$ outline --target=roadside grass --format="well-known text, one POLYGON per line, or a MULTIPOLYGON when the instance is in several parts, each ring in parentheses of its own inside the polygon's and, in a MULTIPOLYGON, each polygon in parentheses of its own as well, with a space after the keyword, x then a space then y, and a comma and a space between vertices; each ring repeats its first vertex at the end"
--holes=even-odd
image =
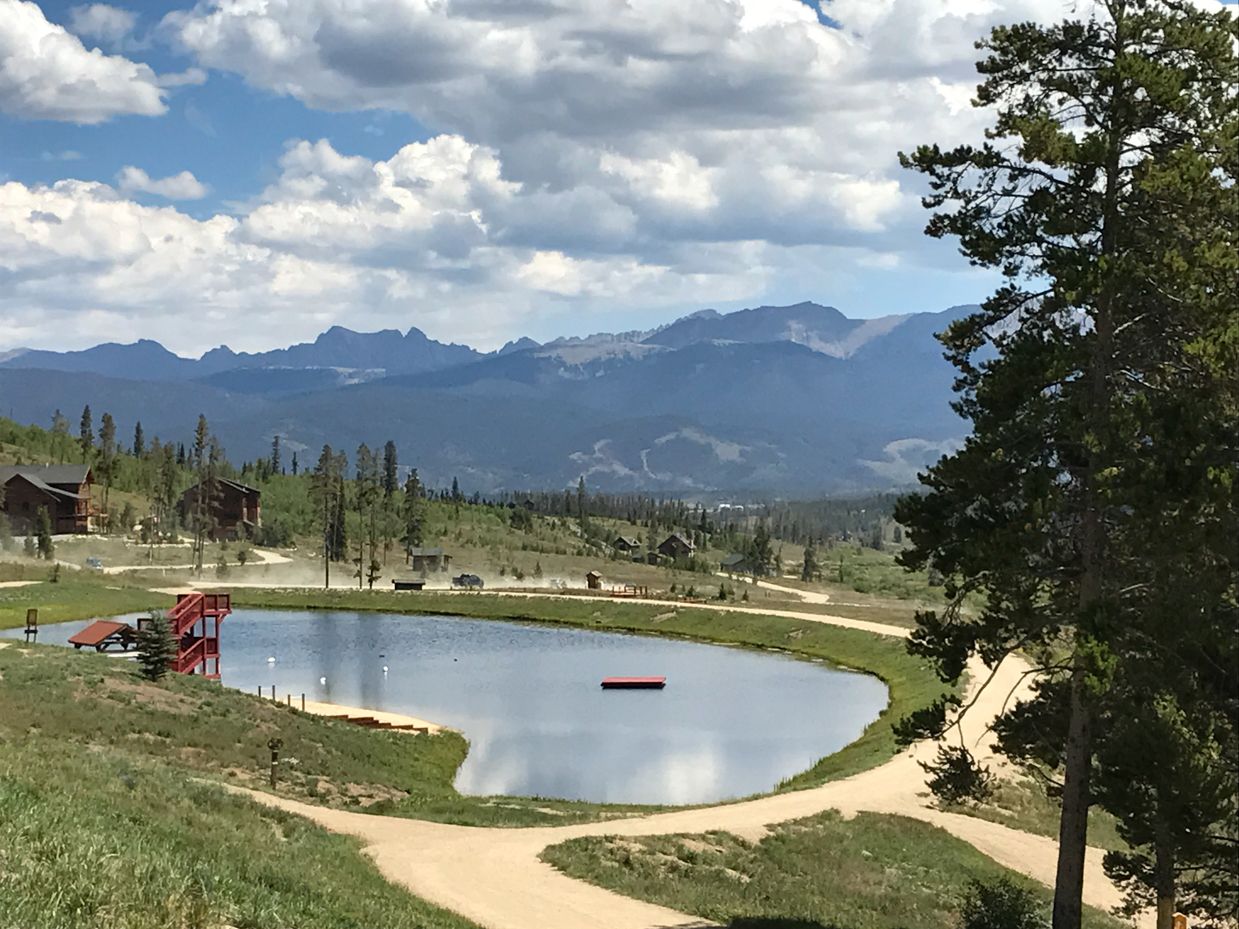
POLYGON ((333 835, 299 817, 265 807, 189 776, 185 771, 106 747, 23 734, 0 740, 0 929, 204 929, 228 925, 256 929, 359 929, 380 926, 397 929, 476 929, 473 923, 423 901, 385 880, 352 838, 333 835))
POLYGON ((809 621, 708 609, 675 609, 675 604, 657 605, 634 604, 608 598, 555 599, 535 596, 502 596, 406 592, 246 588, 233 591, 233 604, 250 608, 338 609, 528 621, 643 634, 679 636, 712 643, 776 650, 875 675, 889 686, 889 705, 856 741, 780 784, 778 790, 806 788, 875 767, 892 757, 897 751, 891 724, 914 710, 929 704, 946 689, 926 663, 906 654, 903 640, 809 621))
POLYGON ((42 583, 21 587, 0 588, 0 628, 24 627, 27 608, 37 608, 40 624, 78 620, 144 611, 153 608, 168 609, 175 603, 174 598, 168 595, 154 593, 113 577, 61 569, 57 583, 50 582, 52 566, 5 563, 0 574, 0 580, 41 580, 42 583))
MULTIPOLYGON (((1004 778, 998 781, 990 798, 979 804, 969 803, 942 806, 945 810, 1002 824, 1023 831, 1058 839, 1061 813, 1061 801, 1048 795, 1043 784, 1032 778, 1013 780, 1004 778)), ((1129 852, 1130 848, 1117 832, 1117 821, 1113 815, 1094 806, 1089 812, 1088 833, 1089 845, 1106 850, 1129 852)))
MULTIPOLYGON (((967 843, 934 826, 901 816, 865 813, 846 821, 835 810, 777 825, 760 843, 752 844, 727 832, 634 838, 601 836, 572 839, 544 850, 541 858, 566 874, 633 897, 734 926, 767 924, 842 929, 950 929, 958 924, 959 909, 970 880, 992 881, 1004 875, 1031 889, 1049 908, 1050 890, 1000 866, 967 843)), ((1123 923, 1097 910, 1087 910, 1084 925, 1090 929, 1117 929, 1123 923)))

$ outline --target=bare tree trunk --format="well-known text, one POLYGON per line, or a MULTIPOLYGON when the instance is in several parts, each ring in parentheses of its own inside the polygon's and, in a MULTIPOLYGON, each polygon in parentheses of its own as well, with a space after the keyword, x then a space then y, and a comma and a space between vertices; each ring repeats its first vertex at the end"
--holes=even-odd
POLYGON ((1084 698, 1085 670, 1078 662, 1072 678, 1071 711, 1065 757, 1065 771, 1060 824, 1059 851, 1056 874, 1052 921, 1053 929, 1080 929, 1082 915, 1082 900, 1087 832, 1087 820, 1090 803, 1089 779, 1091 762, 1090 713, 1084 698))
POLYGON ((1154 887, 1157 897, 1157 929, 1173 929, 1173 920, 1175 909, 1176 886, 1173 856, 1163 842, 1158 842, 1155 850, 1154 873, 1154 887))

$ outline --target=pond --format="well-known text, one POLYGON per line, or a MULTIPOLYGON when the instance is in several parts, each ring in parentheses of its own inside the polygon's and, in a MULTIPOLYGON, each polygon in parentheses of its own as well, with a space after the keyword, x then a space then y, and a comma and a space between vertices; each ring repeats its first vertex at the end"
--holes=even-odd
MULTIPOLYGON (((707 803, 765 791, 856 739, 887 704, 886 685, 872 677, 778 654, 664 638, 510 622, 365 613, 237 610, 224 622, 221 633, 223 684, 254 692, 257 686, 309 699, 412 715, 461 730, 471 746, 455 782, 458 791, 475 795, 507 794, 612 802, 676 804, 707 803), (602 690, 604 676, 666 676, 664 690, 602 690)), ((61 643, 85 623, 43 626, 38 641, 61 643)))

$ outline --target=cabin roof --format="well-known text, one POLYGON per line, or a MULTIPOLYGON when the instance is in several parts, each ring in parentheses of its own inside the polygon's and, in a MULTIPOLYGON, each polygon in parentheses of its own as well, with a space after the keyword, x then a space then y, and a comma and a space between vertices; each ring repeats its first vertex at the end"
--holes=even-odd
POLYGON ((72 500, 81 500, 88 499, 86 496, 71 492, 52 486, 33 474, 23 473, 18 473, 9 477, 5 484, 15 479, 20 478, 40 490, 57 498, 72 500))
POLYGON ((71 484, 77 486, 94 480, 89 466, 84 464, 58 465, 14 465, 0 466, 0 485, 7 484, 9 480, 18 475, 36 478, 44 484, 50 485, 59 484, 71 484))

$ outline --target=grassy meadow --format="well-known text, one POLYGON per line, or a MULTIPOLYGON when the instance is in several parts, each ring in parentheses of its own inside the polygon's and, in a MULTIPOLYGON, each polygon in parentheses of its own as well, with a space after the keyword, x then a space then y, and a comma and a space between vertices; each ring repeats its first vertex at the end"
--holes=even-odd
MULTIPOLYGON (((756 845, 726 832, 632 838, 605 836, 572 839, 544 850, 541 858, 571 876, 630 896, 723 923, 794 926, 798 929, 904 929, 952 929, 958 924, 959 910, 970 880, 990 882, 1004 876, 1032 889, 1049 910, 1050 890, 1002 867, 965 842, 932 825, 900 816, 864 813, 845 821, 833 810, 778 825, 756 845)), ((1116 929, 1124 924, 1098 911, 1088 909, 1084 923, 1087 929, 1116 929)))
POLYGON ((57 580, 53 581, 54 568, 43 562, 14 563, 3 561, 0 565, 0 581, 35 581, 23 586, 0 586, 0 628, 24 627, 28 608, 37 608, 39 624, 78 620, 146 611, 153 608, 168 609, 174 604, 176 598, 166 594, 154 593, 130 579, 120 579, 95 572, 81 572, 63 569, 56 573, 57 580))
POLYGON ((305 820, 237 796, 192 776, 188 769, 156 762, 125 746, 63 739, 44 733, 17 733, 6 723, 0 731, 0 928, 15 929, 212 929, 225 925, 250 929, 370 929, 470 929, 472 922, 424 902, 384 879, 352 838, 332 835, 305 820))

